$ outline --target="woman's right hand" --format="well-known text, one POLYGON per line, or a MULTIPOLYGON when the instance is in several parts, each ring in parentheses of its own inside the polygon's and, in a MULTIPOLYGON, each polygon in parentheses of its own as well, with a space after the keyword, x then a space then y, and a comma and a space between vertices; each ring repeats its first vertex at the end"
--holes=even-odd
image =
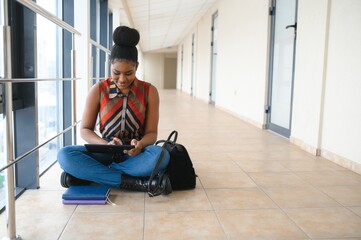
POLYGON ((119 138, 115 137, 113 137, 111 141, 107 143, 110 145, 123 145, 123 143, 119 138))

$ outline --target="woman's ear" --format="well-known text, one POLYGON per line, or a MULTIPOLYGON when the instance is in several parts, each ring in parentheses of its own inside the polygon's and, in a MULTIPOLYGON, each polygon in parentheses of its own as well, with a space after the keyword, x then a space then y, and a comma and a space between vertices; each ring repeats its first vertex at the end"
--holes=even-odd
POLYGON ((135 70, 137 71, 138 65, 139 67, 139 62, 136 62, 135 70))

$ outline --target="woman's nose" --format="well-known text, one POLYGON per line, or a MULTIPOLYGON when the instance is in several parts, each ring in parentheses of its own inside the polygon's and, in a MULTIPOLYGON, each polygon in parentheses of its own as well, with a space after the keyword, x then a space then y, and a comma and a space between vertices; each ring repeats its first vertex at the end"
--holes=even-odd
POLYGON ((112 79, 116 82, 118 82, 123 80, 123 75, 121 74, 119 75, 118 75, 114 78, 112 79))
POLYGON ((120 74, 118 77, 118 81, 121 81, 121 83, 124 79, 124 74, 120 74))

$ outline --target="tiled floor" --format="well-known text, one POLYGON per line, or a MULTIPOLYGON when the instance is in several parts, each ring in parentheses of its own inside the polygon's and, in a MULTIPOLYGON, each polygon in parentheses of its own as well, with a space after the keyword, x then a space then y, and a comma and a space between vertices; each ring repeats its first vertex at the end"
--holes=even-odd
MULTIPOLYGON (((37 190, 28 190, 16 201, 17 233, 24 239, 88 239, 143 239, 147 240, 174 239, 304 239, 361 239, 361 176, 324 159, 310 155, 292 144, 286 139, 265 130, 261 130, 188 95, 174 90, 161 91, 161 117, 159 138, 164 140, 173 129, 179 130, 178 142, 183 144, 188 148, 198 176, 196 190, 175 192, 170 195, 151 198, 142 193, 126 192, 112 189, 111 200, 117 205, 93 206, 64 206, 61 202, 61 196, 64 190, 59 183, 60 170, 57 164, 41 178, 41 188, 37 190)), ((0 218, 0 237, 5 236, 5 213, 0 218)))

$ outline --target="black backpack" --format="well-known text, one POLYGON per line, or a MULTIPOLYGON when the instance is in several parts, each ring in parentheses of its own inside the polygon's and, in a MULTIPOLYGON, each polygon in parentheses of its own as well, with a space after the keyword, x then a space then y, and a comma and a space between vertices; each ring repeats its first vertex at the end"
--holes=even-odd
POLYGON ((169 176, 170 182, 171 182, 172 190, 183 190, 194 189, 196 185, 196 176, 191 159, 186 149, 183 145, 176 143, 178 135, 178 131, 173 131, 169 136, 167 140, 160 140, 155 143, 157 145, 163 143, 162 147, 168 151, 170 155, 170 161, 168 166, 166 172, 169 176))

